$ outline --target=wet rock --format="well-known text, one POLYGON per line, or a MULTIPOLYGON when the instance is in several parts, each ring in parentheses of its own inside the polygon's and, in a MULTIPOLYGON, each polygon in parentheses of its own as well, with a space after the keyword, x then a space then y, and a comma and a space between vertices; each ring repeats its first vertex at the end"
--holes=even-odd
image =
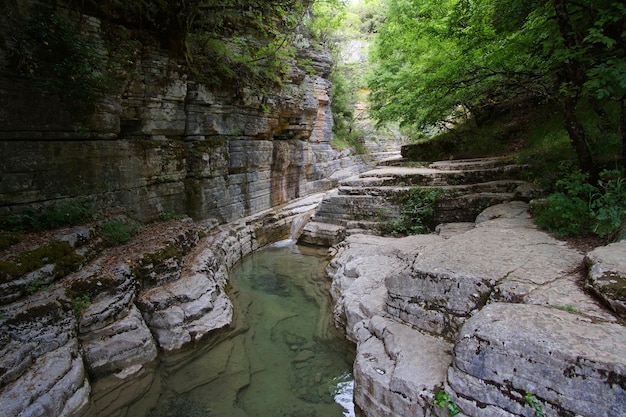
POLYGON ((314 358, 315 354, 312 351, 308 350, 304 350, 300 352, 299 352, 297 356, 293 359, 292 360, 293 363, 299 363, 306 362, 313 358, 314 358))
POLYGON ((626 354, 623 348, 626 344, 626 332, 623 326, 615 323, 595 322, 580 315, 542 306, 518 304, 493 303, 487 306, 466 322, 460 331, 454 353, 454 362, 448 373, 448 383, 465 415, 479 417, 510 415, 528 415, 524 399, 527 390, 540 401, 547 415, 617 416, 623 412, 626 401, 626 354))
POLYGON ((610 308, 622 318, 626 318, 626 239, 603 247, 597 248, 587 254, 585 260, 588 267, 588 278, 586 283, 587 287, 600 297, 610 308))

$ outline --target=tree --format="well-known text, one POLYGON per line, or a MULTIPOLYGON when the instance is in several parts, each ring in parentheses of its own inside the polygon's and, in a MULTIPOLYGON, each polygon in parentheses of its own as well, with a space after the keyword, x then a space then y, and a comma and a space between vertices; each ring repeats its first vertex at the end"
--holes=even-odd
POLYGON ((590 103, 602 116, 607 101, 619 101, 621 106, 621 130, 623 145, 626 150, 626 117, 624 113, 624 97, 626 86, 626 10, 623 3, 610 0, 582 0, 575 2, 563 0, 386 0, 386 21, 380 27, 373 58, 374 65, 369 77, 373 103, 373 114, 381 121, 395 120, 422 128, 429 125, 453 123, 458 117, 468 113, 477 122, 489 117, 494 108, 501 107, 522 97, 539 97, 559 100, 563 106, 566 128, 578 157, 580 167, 594 176, 598 171, 587 136, 586 128, 577 114, 581 103, 590 103))

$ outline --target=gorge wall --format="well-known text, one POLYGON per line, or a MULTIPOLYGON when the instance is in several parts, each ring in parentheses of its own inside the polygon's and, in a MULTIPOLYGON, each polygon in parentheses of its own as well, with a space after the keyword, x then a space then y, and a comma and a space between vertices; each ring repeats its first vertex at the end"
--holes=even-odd
MULTIPOLYGON (((109 415, 110 411, 132 406, 134 399, 150 387, 160 352, 172 353, 219 336, 219 330, 230 325, 234 312, 227 293, 228 270, 242 257, 267 244, 287 236, 294 218, 312 213, 323 192, 333 187, 338 179, 367 168, 361 158, 348 151, 335 151, 330 145, 332 121, 329 73, 332 65, 330 54, 319 48, 300 48, 279 89, 269 87, 262 93, 247 88, 211 88, 191 78, 180 61, 155 45, 143 47, 140 54, 127 57, 132 68, 125 73, 120 90, 97 103, 95 112, 86 122, 65 109, 58 97, 41 92, 32 81, 14 72, 0 43, 0 220, 67 202, 88 206, 100 217, 89 224, 23 236, 21 242, 0 250, 0 399, 4 415, 59 416, 109 415), (128 245, 107 249, 97 231, 105 218, 132 218, 146 224, 173 214, 193 217, 146 225, 128 245), (14 268, 23 256, 40 256, 31 268, 14 268), (39 254, 57 248, 63 252, 58 259, 39 254), (75 262, 64 270, 57 265, 71 258, 75 262), (298 66, 298 61, 306 62, 306 70, 298 66)), ((84 14, 80 19, 98 38, 102 33, 102 21, 84 14)), ((0 16, 0 26, 11 16, 0 16)), ((20 7, 32 2, 16 0, 20 7)))
MULTIPOLYGON (((264 94, 244 89, 236 92, 226 86, 216 91, 189 78, 178 61, 168 56, 166 51, 146 47, 140 56, 131 57, 133 69, 127 73, 122 90, 101 100, 88 124, 81 123, 65 110, 57 98, 37 90, 31 81, 20 77, 9 69, 4 51, 0 55, 0 216, 19 212, 27 206, 39 208, 53 202, 75 199, 86 200, 101 212, 122 212, 142 222, 156 219, 165 212, 189 215, 196 219, 215 218, 222 222, 228 222, 331 187, 334 173, 359 164, 361 160, 331 149, 332 121, 329 74, 332 62, 328 52, 311 48, 299 50, 297 59, 308 62, 307 72, 292 61, 283 88, 264 94)), ((101 23, 97 18, 83 16, 92 32, 99 34, 101 23)))

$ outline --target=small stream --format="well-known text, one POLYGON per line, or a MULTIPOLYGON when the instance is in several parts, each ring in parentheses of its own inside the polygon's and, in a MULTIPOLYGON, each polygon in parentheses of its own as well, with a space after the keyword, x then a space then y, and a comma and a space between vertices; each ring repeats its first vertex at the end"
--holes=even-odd
POLYGON ((284 241, 246 256, 231 272, 231 286, 229 293, 235 306, 236 315, 232 329, 217 336, 218 342, 209 340, 212 345, 184 359, 167 358, 161 363, 155 383, 146 396, 128 410, 135 416, 160 417, 327 417, 353 416, 351 368, 354 357, 353 349, 336 330, 332 322, 332 310, 329 288, 330 283, 325 272, 325 250, 298 246, 291 241, 284 241))

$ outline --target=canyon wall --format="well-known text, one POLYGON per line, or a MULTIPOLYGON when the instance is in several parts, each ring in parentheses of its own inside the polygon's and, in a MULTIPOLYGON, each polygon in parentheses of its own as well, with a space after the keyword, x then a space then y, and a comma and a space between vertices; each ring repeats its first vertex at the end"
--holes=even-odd
MULTIPOLYGON (((331 85, 327 78, 332 64, 330 55, 323 50, 301 49, 297 59, 309 62, 307 72, 292 62, 283 87, 264 94, 244 89, 237 92, 227 86, 217 90, 195 82, 184 72, 184 68, 164 51, 153 47, 144 49, 140 56, 132 57, 133 70, 129 71, 120 93, 107 96, 100 102, 88 123, 82 123, 64 109, 58 98, 38 91, 30 81, 10 72, 5 54, 0 50, 0 217, 20 212, 26 207, 42 208, 51 203, 78 199, 105 213, 123 213, 142 222, 155 220, 164 213, 186 214, 196 219, 215 218, 225 223, 280 205, 296 198, 329 189, 335 184, 333 173, 363 169, 362 161, 347 152, 336 152, 329 144, 333 125, 329 92, 331 85)), ((93 33, 100 34, 100 20, 85 16, 93 33)))

